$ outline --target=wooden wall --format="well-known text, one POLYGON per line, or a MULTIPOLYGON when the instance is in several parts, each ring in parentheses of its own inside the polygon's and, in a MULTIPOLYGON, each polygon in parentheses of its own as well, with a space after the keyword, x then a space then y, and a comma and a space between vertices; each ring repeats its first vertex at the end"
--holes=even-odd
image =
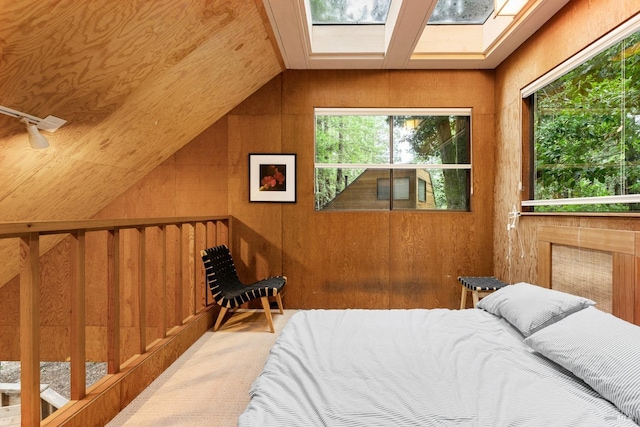
MULTIPOLYGON (((640 219, 633 216, 623 217, 571 216, 552 215, 548 216, 524 216, 520 218, 517 232, 507 232, 508 213, 514 204, 519 210, 521 195, 519 188, 520 175, 521 141, 520 117, 521 102, 520 89, 565 60, 640 11, 638 0, 573 0, 551 20, 496 69, 496 144, 495 148, 496 168, 494 232, 494 262, 496 275, 509 282, 526 281, 537 283, 537 229, 542 226, 552 225, 640 231, 640 219), (522 239, 523 249, 521 258, 518 239, 522 239)), ((640 298, 640 287, 636 284, 636 295, 640 298)))
POLYGON ((290 70, 275 78, 229 114, 229 214, 234 216, 233 250, 245 278, 281 272, 289 277, 285 302, 289 308, 370 308, 457 307, 460 295, 457 275, 492 274, 493 158, 494 111, 494 75, 490 71, 296 71, 290 70), (473 181, 472 212, 314 212, 314 116, 313 107, 473 107, 472 157, 473 181), (298 196, 295 204, 248 203, 247 175, 247 154, 260 153, 297 153, 298 196))

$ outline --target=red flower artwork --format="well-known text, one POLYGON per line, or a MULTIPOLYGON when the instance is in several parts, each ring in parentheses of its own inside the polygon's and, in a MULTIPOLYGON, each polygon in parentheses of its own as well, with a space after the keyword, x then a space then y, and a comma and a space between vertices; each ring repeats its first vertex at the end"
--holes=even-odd
POLYGON ((260 184, 260 191, 286 191, 285 175, 286 173, 286 165, 260 165, 260 176, 262 176, 260 184))

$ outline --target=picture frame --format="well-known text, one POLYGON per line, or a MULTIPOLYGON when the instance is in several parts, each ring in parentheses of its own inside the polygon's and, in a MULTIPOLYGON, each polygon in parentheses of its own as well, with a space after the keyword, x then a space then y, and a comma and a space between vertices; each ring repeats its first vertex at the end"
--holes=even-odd
POLYGON ((296 187, 296 154, 287 153, 281 154, 250 153, 248 157, 249 167, 249 202, 258 202, 295 203, 297 198, 296 187))

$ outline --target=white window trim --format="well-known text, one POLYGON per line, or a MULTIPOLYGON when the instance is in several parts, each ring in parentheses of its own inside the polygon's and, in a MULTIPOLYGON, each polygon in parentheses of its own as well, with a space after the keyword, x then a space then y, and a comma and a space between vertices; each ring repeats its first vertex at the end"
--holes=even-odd
POLYGON ((458 115, 463 116, 467 115, 472 116, 472 108, 322 108, 318 107, 314 109, 315 116, 342 116, 349 115, 362 116, 366 115, 379 116, 406 116, 417 115, 444 116, 454 116, 458 115))
POLYGON ((522 206, 539 206, 562 205, 602 204, 614 204, 619 203, 623 204, 630 203, 640 203, 640 195, 618 195, 616 196, 586 197, 582 198, 569 198, 551 199, 529 200, 522 201, 522 206))
POLYGON ((315 163, 315 168, 322 168, 326 169, 337 168, 368 169, 429 169, 471 169, 471 164, 463 163, 465 164, 418 164, 414 163, 408 164, 399 163, 387 164, 381 164, 377 163, 373 164, 363 164, 341 163, 315 163))

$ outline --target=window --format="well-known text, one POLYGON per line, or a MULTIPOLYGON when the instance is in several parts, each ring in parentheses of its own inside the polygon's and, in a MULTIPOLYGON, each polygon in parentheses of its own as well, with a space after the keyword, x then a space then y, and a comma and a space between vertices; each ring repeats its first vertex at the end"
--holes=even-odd
POLYGON ((315 136, 315 210, 320 211, 343 210, 388 210, 393 209, 470 211, 471 177, 470 144, 471 124, 471 109, 339 109, 317 108, 315 112, 316 129, 315 136))
POLYGON ((421 202, 426 202, 427 194, 427 188, 426 181, 422 179, 418 178, 418 201, 421 202))
POLYGON ((552 78, 547 77, 522 91, 530 109, 531 145, 529 185, 531 200, 523 201, 523 206, 531 206, 537 211, 595 211, 599 212, 626 211, 640 211, 640 35, 638 18, 635 23, 622 28, 552 72, 552 78))
MULTIPOLYGON (((407 177, 403 178, 395 178, 394 183, 393 194, 394 200, 409 200, 409 187, 410 179, 407 177)), ((389 178, 378 178, 377 183, 377 196, 378 200, 390 200, 389 178)))

